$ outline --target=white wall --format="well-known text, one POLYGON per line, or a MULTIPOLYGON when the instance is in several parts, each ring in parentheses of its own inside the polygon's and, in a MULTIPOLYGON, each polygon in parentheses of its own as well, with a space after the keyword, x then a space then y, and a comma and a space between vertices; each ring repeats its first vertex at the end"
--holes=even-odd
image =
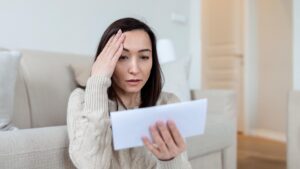
POLYGON ((300 90, 300 30, 300 1, 298 0, 293 0, 293 89, 296 90, 300 90))
POLYGON ((202 38, 200 34, 201 30, 201 16, 200 18, 201 12, 201 0, 190 0, 190 20, 189 24, 190 24, 189 40, 190 48, 189 55, 191 58, 190 63, 190 67, 189 76, 190 74, 189 80, 189 84, 191 89, 201 89, 202 85, 201 78, 194 78, 196 77, 200 77, 202 73, 201 70, 202 60, 200 56, 201 56, 202 51, 201 44, 201 40, 202 38))
POLYGON ((244 7, 245 11, 244 30, 245 35, 244 60, 244 103, 245 123, 244 130, 245 134, 250 134, 251 130, 255 128, 257 119, 258 95, 258 80, 257 82, 258 76, 258 60, 257 29, 257 8, 256 1, 250 0, 245 0, 244 7))
POLYGON ((200 4, 197 0, 162 0, 128 0, 124 1, 120 0, 91 0, 87 1, 73 0, 28 0, 24 1, 14 0, 0 0, 0 18, 1 22, 0 31, 0 47, 34 49, 67 53, 83 54, 93 56, 95 52, 102 33, 111 22, 122 17, 135 17, 144 21, 152 27, 158 38, 168 38, 173 40, 177 57, 191 57, 192 59, 190 70, 191 74, 190 81, 191 88, 200 88, 200 42, 200 36, 199 22, 200 16, 192 16, 195 14, 199 14, 200 4), (178 14, 186 18, 186 22, 177 22, 171 20, 173 14, 178 14), (196 35, 197 37, 191 36, 196 35))
MULTIPOLYGON (((249 64, 257 64, 257 78, 247 82, 248 86, 257 85, 257 91, 253 90, 254 94, 251 95, 258 100, 255 104, 257 107, 253 109, 251 116, 251 134, 270 138, 285 141, 288 93, 292 86, 292 9, 291 0, 256 0, 255 4, 256 12, 256 30, 257 32, 254 39, 257 44, 252 47, 254 53, 256 49, 256 62, 248 63, 249 64)), ((252 69, 256 67, 252 65, 252 69)), ((250 75, 252 72, 248 72, 250 75)))
POLYGON ((1 22, 0 33, 0 46, 11 48, 21 48, 38 49, 42 50, 93 55, 100 38, 106 27, 114 20, 122 17, 131 16, 136 17, 145 21, 154 29, 158 37, 165 38, 171 38, 175 44, 177 56, 183 56, 187 55, 187 51, 189 39, 189 29, 188 24, 180 24, 171 21, 171 14, 174 12, 184 15, 188 18, 189 12, 189 1, 181 0, 176 1, 168 0, 161 1, 157 0, 128 0, 124 1, 118 0, 91 0, 87 1, 73 0, 46 0, 42 1, 38 0, 28 0, 24 1, 14 0, 2 0, 0 3, 0 18, 1 22))

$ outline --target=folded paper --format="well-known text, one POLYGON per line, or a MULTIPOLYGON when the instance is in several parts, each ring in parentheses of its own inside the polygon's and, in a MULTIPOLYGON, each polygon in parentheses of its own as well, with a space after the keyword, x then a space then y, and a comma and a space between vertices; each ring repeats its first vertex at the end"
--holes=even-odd
POLYGON ((111 112, 110 116, 112 125, 114 150, 117 150, 134 147, 142 146, 143 144, 141 137, 146 136, 151 139, 149 129, 150 125, 154 125, 156 121, 161 121, 174 120, 182 136, 186 138, 187 137, 203 134, 205 128, 207 109, 207 99, 198 100, 158 106, 121 111, 115 112, 111 112))

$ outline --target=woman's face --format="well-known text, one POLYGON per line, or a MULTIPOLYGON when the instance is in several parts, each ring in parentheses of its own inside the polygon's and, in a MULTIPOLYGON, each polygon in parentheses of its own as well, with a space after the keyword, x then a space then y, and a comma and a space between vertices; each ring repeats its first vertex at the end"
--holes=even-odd
POLYGON ((140 92, 142 88, 145 84, 149 78, 152 66, 152 49, 150 37, 148 35, 144 30, 135 30, 129 31, 124 33, 126 37, 123 46, 123 51, 117 63, 113 74, 112 79, 115 84, 115 90, 127 94, 140 92))

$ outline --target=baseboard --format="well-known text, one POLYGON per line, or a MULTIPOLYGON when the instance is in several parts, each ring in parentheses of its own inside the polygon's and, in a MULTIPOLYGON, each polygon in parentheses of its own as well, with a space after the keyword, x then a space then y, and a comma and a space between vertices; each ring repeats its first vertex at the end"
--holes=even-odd
POLYGON ((286 134, 281 132, 271 131, 273 130, 261 129, 254 129, 249 132, 249 135, 253 136, 258 137, 269 139, 276 141, 277 141, 281 142, 286 143, 286 134))

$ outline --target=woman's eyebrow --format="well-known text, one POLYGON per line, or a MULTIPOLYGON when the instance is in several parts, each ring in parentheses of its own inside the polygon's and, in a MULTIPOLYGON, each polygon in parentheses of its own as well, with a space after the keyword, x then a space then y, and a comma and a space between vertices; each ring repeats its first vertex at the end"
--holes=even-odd
POLYGON ((148 51, 151 52, 151 50, 149 49, 142 49, 137 52, 144 52, 148 51))
MULTIPOLYGON (((147 51, 151 52, 151 50, 149 49, 142 49, 137 52, 147 52, 147 51)), ((124 51, 129 52, 130 50, 126 48, 123 48, 124 51)))

